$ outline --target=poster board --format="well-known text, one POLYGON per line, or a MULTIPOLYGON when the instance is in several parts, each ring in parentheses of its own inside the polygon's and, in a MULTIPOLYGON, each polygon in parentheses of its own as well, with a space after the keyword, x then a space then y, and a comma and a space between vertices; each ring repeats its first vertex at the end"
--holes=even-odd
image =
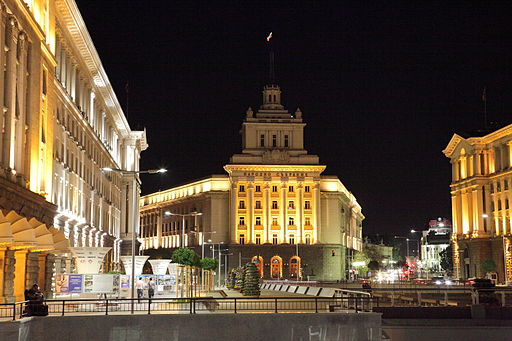
POLYGON ((117 274, 87 274, 83 276, 83 293, 89 293, 106 294, 117 293, 119 290, 120 280, 120 276, 117 274))

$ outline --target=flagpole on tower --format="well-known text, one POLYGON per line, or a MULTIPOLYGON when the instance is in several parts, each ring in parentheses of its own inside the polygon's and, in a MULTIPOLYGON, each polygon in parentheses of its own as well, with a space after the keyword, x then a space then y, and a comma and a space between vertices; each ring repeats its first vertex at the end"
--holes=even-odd
POLYGON ((274 60, 274 53, 272 47, 271 41, 272 37, 272 32, 270 32, 266 39, 266 40, 269 44, 269 83, 274 85, 275 81, 274 60))

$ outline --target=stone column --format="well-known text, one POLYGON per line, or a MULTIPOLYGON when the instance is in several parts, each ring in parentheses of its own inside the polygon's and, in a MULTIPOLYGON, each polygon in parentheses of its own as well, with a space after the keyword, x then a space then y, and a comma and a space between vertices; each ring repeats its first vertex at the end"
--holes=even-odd
POLYGON ((5 166, 9 168, 14 168, 14 133, 16 97, 16 57, 18 33, 17 23, 13 17, 9 17, 6 27, 7 32, 6 36, 7 40, 6 44, 8 49, 6 53, 6 81, 4 85, 5 89, 4 92, 5 94, 4 101, 6 109, 4 130, 5 129, 3 145, 3 158, 5 166))
POLYGON ((253 237, 254 231, 254 210, 253 206, 254 198, 254 188, 253 181, 249 180, 248 182, 247 189, 248 193, 247 202, 247 213, 248 211, 247 218, 247 234, 246 239, 247 237, 246 243, 252 243, 254 239, 254 235, 253 237))
MULTIPOLYGON (((25 110, 26 102, 25 104, 26 95, 25 85, 26 77, 26 36, 24 32, 20 32, 18 36, 18 50, 20 55, 18 61, 16 87, 16 104, 14 130, 15 137, 14 160, 14 165, 18 175, 28 178, 24 173, 23 164, 24 166, 23 158, 24 154, 25 130, 25 110)), ((23 185, 26 184, 24 180, 23 185)))
POLYGON ((156 242, 154 246, 156 248, 158 248, 162 246, 163 244, 162 234, 163 224, 163 212, 161 208, 159 208, 158 210, 157 208, 156 231, 156 242))
POLYGON ((231 234, 230 232, 231 243, 237 243, 237 223, 236 219, 237 215, 237 183, 234 179, 232 185, 231 183, 230 200, 230 205, 229 209, 230 213, 230 228, 231 234))
POLYGON ((281 188, 281 196, 280 209, 282 226, 281 233, 281 243, 282 243, 286 242, 287 220, 287 185, 288 187, 287 179, 283 180, 282 179, 281 188))
POLYGON ((16 262, 14 272, 15 277, 14 278, 14 295, 17 301, 22 301, 24 298, 24 290, 26 289, 27 271, 27 258, 28 250, 24 249, 15 251, 15 256, 16 262))
MULTIPOLYGON (((5 38, 6 34, 5 35, 6 23, 8 26, 8 18, 7 14, 5 10, 5 5, 0 2, 0 47, 6 46, 5 38)), ((4 158, 3 160, 4 152, 4 132, 0 130, 0 169, 7 167, 8 162, 4 163, 4 158)), ((2 110, 0 113, 0 127, 4 126, 4 116, 3 106, 5 102, 4 99, 4 91, 0 91, 0 105, 2 105, 2 110)), ((6 51, 2 48, 0 51, 0 65, 5 65, 6 51)), ((5 72, 2 68, 0 71, 0 89, 4 89, 5 86, 4 81, 4 72, 5 72)), ((0 298, 2 294, 0 290, 0 298)))
POLYGON ((265 182, 264 188, 264 192, 265 200, 263 204, 265 211, 264 219, 265 219, 264 223, 265 229, 265 234, 263 239, 263 243, 270 243, 271 225, 272 223, 271 208, 270 187, 270 186, 269 182, 265 182))
POLYGON ((314 222, 313 237, 315 243, 319 243, 320 241, 321 236, 320 229, 320 192, 319 183, 315 182, 313 189, 314 201, 313 199, 314 211, 313 209, 314 215, 314 219, 313 217, 314 222))
POLYGON ((299 205, 297 212, 298 212, 297 223, 296 222, 297 228, 297 239, 296 243, 301 244, 299 243, 303 243, 303 222, 304 210, 303 189, 303 185, 300 181, 297 187, 298 197, 298 207, 299 205))
POLYGON ((0 302, 5 303, 10 303, 15 302, 14 289, 15 268, 16 260, 14 255, 15 251, 11 250, 4 250, 3 255, 4 255, 3 262, 3 266, 0 270, 4 271, 3 272, 3 277, 2 284, 3 290, 0 294, 0 302))

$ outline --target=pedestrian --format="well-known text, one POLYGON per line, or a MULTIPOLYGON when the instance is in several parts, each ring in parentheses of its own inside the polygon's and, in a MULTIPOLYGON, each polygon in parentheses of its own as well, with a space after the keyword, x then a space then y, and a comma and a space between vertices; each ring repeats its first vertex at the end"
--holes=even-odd
POLYGON ((138 281, 136 283, 137 295, 138 299, 138 303, 140 303, 140 299, 143 298, 144 288, 144 282, 143 282, 141 277, 139 277, 138 281))
POLYGON ((152 278, 151 277, 148 283, 148 296, 150 300, 154 295, 155 287, 155 283, 152 278))

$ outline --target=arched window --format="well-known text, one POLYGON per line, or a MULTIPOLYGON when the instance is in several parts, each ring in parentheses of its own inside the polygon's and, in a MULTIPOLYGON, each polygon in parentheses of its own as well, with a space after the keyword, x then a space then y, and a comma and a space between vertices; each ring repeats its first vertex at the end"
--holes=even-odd
POLYGON ((275 103, 277 103, 276 96, 277 95, 273 95, 274 104, 275 103))
POLYGON ((260 276, 260 278, 263 278, 264 273, 263 272, 263 257, 259 256, 254 256, 253 258, 252 256, 251 262, 255 264, 260 276))
POLYGON ((268 101, 271 102, 272 100, 271 101, 271 96, 269 93, 268 97, 268 101))
POLYGON ((270 266, 270 270, 271 278, 274 279, 280 279, 282 276, 282 258, 278 256, 275 256, 271 258, 270 266))
POLYGON ((290 279, 294 279, 299 280, 301 277, 300 271, 301 261, 300 257, 296 256, 293 256, 292 258, 291 256, 289 268, 290 279))

